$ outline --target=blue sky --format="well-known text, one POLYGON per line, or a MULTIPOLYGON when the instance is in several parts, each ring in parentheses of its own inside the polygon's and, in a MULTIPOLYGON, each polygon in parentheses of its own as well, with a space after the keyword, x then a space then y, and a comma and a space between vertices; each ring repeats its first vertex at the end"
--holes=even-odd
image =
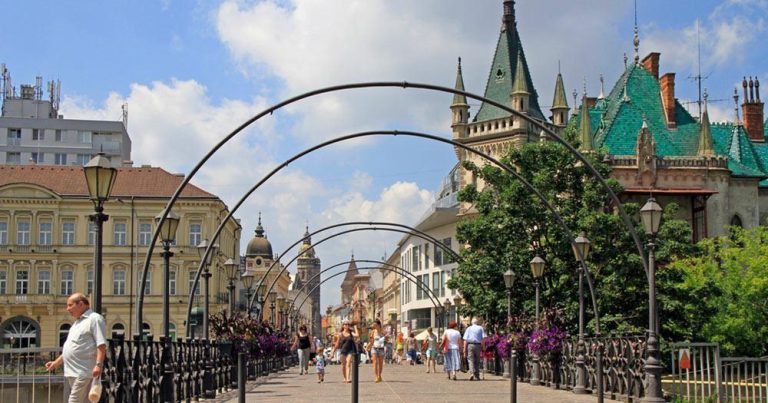
MULTIPOLYGON (((68 118, 120 119, 120 105, 127 101, 134 163, 161 166, 173 172, 187 172, 217 140, 264 107, 291 96, 323 86, 356 81, 405 80, 452 86, 458 56, 462 57, 467 90, 482 94, 501 22, 501 0, 321 0, 207 1, 150 0, 130 2, 83 1, 0 1, 6 35, 0 43, 0 61, 7 64, 15 84, 34 83, 35 75, 62 80, 62 113, 68 118)), ((351 142, 309 155, 255 193, 238 213, 246 229, 243 246, 251 236, 259 210, 276 253, 301 236, 306 221, 313 228, 341 221, 381 219, 413 224, 431 202, 435 188, 456 161, 453 149, 421 140, 385 138, 351 142)), ((193 182, 219 195, 231 205, 268 170, 301 149, 340 134, 373 129, 413 129, 449 136, 449 95, 410 90, 376 89, 317 97, 281 111, 254 126, 216 155, 193 182)), ((768 50, 765 44, 768 0, 638 0, 641 57, 651 51, 661 51, 661 72, 677 71, 677 95, 682 100, 696 98, 696 85, 688 77, 696 74, 696 19, 700 21, 702 68, 715 120, 733 120, 732 91, 744 75, 758 75, 768 86, 768 50)), ((629 0, 517 1, 518 26, 542 106, 550 105, 559 60, 568 94, 584 85, 592 96, 599 91, 599 74, 605 74, 607 92, 623 68, 623 53, 632 58, 633 2, 629 0)), ((395 245, 396 235, 359 234, 322 245, 317 252, 326 267, 346 259, 353 249, 359 258, 378 258, 395 245)), ((339 300, 337 286, 323 290, 323 306, 339 300)))

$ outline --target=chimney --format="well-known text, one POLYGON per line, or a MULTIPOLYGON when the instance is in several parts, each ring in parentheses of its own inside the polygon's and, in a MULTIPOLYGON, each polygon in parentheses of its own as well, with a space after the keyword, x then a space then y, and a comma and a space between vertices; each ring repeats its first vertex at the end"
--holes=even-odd
POLYGON ((642 65, 655 79, 659 80, 659 65, 660 53, 656 52, 650 52, 646 57, 642 59, 642 65))
MULTIPOLYGON (((758 142, 765 142, 764 109, 764 104, 760 101, 759 94, 759 82, 756 77, 753 81, 751 76, 748 84, 750 97, 745 99, 742 105, 742 109, 744 128, 750 140, 758 142)), ((744 86, 745 94, 747 87, 744 86)))
POLYGON ((668 73, 660 77, 661 97, 668 128, 675 128, 676 124, 675 109, 676 111, 675 88, 675 73, 668 73))

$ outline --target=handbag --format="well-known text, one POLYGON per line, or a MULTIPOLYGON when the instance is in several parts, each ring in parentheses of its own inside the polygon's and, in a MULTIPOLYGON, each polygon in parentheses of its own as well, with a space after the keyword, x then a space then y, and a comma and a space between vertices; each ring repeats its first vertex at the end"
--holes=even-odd
POLYGON ((92 382, 90 390, 88 394, 88 398, 91 402, 95 403, 99 401, 101 397, 102 393, 102 387, 101 376, 94 378, 92 382))

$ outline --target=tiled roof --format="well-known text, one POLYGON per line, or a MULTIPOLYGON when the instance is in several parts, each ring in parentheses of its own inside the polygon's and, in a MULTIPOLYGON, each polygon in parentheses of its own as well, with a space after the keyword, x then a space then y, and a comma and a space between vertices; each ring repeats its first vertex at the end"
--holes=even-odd
MULTIPOLYGON (((677 101, 675 110, 676 128, 672 129, 667 127, 661 97, 661 90, 658 80, 641 66, 632 64, 628 67, 619 79, 606 99, 599 101, 594 108, 589 110, 589 116, 596 148, 603 148, 609 153, 615 155, 635 155, 637 139, 644 117, 656 142, 656 154, 660 157, 697 157, 701 125, 677 101), (624 98, 625 82, 627 99, 624 98)), ((735 132, 733 124, 711 124, 711 132, 716 156, 728 157, 728 167, 734 176, 761 177, 768 177, 768 151, 765 144, 755 143, 749 140, 742 125, 735 132)), ((568 123, 576 131, 580 126, 581 118, 580 114, 568 123)))
MULTIPOLYGON (((68 166, 33 165, 0 165, 0 186, 18 183, 30 183, 46 188, 62 196, 89 196, 82 167, 68 166)), ((169 173, 161 168, 153 167, 146 167, 134 168, 119 168, 112 192, 112 197, 171 197, 184 177, 169 173)), ((180 197, 191 198, 216 198, 216 196, 201 189, 191 184, 187 184, 182 192, 180 197)))

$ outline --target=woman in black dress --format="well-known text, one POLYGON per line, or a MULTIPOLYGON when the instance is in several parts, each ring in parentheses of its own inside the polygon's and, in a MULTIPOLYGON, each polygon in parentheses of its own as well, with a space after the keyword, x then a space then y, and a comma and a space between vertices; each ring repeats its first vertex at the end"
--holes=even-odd
POLYGON ((342 322, 342 327, 336 339, 331 355, 333 357, 337 348, 340 352, 340 359, 342 367, 342 373, 345 383, 350 383, 350 370, 353 363, 354 354, 357 354, 356 339, 359 336, 356 325, 350 328, 350 323, 347 319, 342 322))

